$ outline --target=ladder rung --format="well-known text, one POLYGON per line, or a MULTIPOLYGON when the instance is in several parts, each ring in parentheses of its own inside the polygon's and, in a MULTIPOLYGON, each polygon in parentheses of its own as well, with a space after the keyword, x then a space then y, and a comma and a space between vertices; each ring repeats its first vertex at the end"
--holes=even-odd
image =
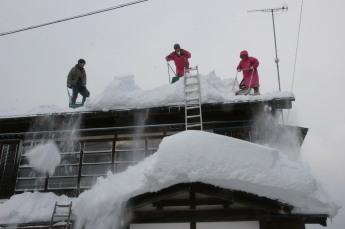
POLYGON ((186 109, 189 110, 195 109, 199 109, 199 106, 189 106, 188 108, 188 105, 186 109))
POLYGON ((193 89, 195 90, 186 90, 185 93, 192 93, 199 92, 199 90, 197 89, 193 89))
POLYGON ((194 83, 186 83, 187 88, 189 86, 196 86, 200 84, 197 82, 194 83))
POLYGON ((70 207, 70 204, 66 205, 58 204, 55 206, 60 207, 67 207, 65 208, 70 207))
POLYGON ((198 78, 198 75, 196 74, 194 75, 187 75, 186 79, 187 77, 187 79, 190 78, 198 78))
POLYGON ((65 215, 67 214, 56 214, 58 215, 54 215, 54 217, 68 217, 69 215, 70 214, 65 215))
POLYGON ((190 115, 188 116, 187 114, 187 118, 191 119, 192 118, 200 117, 200 115, 190 115))
POLYGON ((186 103, 187 107, 192 107, 199 106, 199 104, 197 103, 187 103, 187 105, 186 103))
POLYGON ((196 98, 186 98, 187 103, 189 101, 195 101, 199 100, 199 97, 194 97, 196 98))
POLYGON ((187 125, 187 129, 189 127, 194 127, 201 126, 201 124, 193 124, 191 125, 187 125))

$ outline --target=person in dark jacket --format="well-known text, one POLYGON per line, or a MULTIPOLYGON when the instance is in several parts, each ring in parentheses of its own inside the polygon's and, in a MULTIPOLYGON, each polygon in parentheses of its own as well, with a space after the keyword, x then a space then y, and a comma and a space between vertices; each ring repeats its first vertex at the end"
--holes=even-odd
POLYGON ((177 76, 173 77, 172 82, 173 83, 179 80, 180 77, 184 76, 185 72, 185 70, 189 68, 189 63, 188 59, 191 58, 191 53, 186 50, 182 49, 181 48, 179 44, 175 44, 174 47, 174 51, 167 56, 166 57, 166 61, 174 61, 176 68, 176 75, 177 76))
POLYGON ((76 104, 76 100, 78 96, 78 92, 79 93, 83 96, 82 102, 83 106, 86 99, 86 98, 90 96, 90 94, 86 86, 87 79, 86 74, 84 67, 86 63, 84 59, 79 59, 78 62, 70 71, 67 78, 67 87, 71 89, 73 91, 71 99, 71 105, 75 105, 76 104))

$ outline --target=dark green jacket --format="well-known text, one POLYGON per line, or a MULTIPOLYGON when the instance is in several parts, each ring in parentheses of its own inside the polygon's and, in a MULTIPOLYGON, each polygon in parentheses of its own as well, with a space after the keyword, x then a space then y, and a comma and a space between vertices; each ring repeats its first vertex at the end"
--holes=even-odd
POLYGON ((69 88, 76 85, 79 80, 81 82, 81 86, 86 86, 87 79, 85 70, 78 67, 78 65, 75 65, 70 71, 67 78, 67 87, 69 87, 69 88))

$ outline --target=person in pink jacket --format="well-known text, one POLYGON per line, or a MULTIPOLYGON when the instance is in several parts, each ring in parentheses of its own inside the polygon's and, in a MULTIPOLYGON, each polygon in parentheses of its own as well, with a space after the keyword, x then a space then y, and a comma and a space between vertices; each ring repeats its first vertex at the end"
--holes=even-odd
POLYGON ((191 58, 191 53, 186 50, 182 49, 181 48, 179 44, 175 44, 174 47, 174 51, 167 56, 166 57, 166 61, 174 61, 176 68, 176 76, 172 78, 172 83, 173 83, 179 80, 180 77, 184 76, 185 72, 186 71, 184 70, 189 68, 189 63, 188 59, 191 58))
POLYGON ((248 51, 244 50, 240 52, 240 56, 241 60, 237 67, 238 72, 242 71, 243 73, 243 79, 240 84, 240 89, 242 89, 235 93, 237 94, 235 95, 245 94, 249 94, 251 88, 255 89, 254 90, 254 95, 259 95, 259 78, 258 71, 257 69, 259 65, 259 61, 255 58, 248 55, 248 51))

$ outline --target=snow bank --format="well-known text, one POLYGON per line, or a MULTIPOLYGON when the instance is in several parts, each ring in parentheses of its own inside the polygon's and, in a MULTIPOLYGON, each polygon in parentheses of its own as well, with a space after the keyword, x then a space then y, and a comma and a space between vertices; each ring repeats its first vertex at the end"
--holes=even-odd
POLYGON ((49 175, 53 175, 56 167, 60 164, 61 159, 61 155, 59 149, 53 141, 49 141, 49 142, 42 144, 39 145, 33 148, 24 155, 28 158, 29 165, 33 167, 36 170, 42 173, 49 173, 49 175))
MULTIPOLYGON (((92 97, 86 101, 85 107, 74 109, 69 108, 67 103, 65 107, 58 107, 54 105, 42 105, 26 111, 11 109, 0 111, 0 117, 23 116, 57 113, 72 112, 84 112, 100 110, 104 111, 109 110, 118 110, 138 108, 148 108, 161 106, 180 105, 184 105, 183 79, 173 84, 164 85, 150 90, 143 90, 136 84, 134 76, 115 77, 100 95, 92 97)), ((289 92, 278 92, 266 93, 259 96, 244 96, 246 95, 234 96, 237 89, 237 84, 234 88, 235 80, 230 78, 224 79, 220 78, 213 71, 207 75, 200 75, 202 98, 202 103, 232 103, 256 101, 265 101, 280 98, 292 98, 293 94, 289 92)))
POLYGON ((114 224, 122 209, 123 203, 133 196, 148 192, 154 192, 178 183, 191 182, 202 182, 225 188, 244 191, 284 202, 295 206, 294 211, 300 213, 324 213, 332 215, 336 215, 337 207, 328 198, 307 169, 301 162, 291 161, 281 153, 273 149, 220 135, 195 131, 186 131, 163 139, 157 152, 137 165, 120 174, 109 174, 106 179, 99 179, 96 185, 90 190, 83 193, 76 201, 74 211, 78 216, 78 226, 87 228, 110 228, 114 224))
POLYGON ((63 204, 68 204, 72 200, 65 196, 57 196, 52 193, 40 193, 36 192, 34 193, 24 193, 19 195, 15 195, 11 197, 11 199, 1 204, 0 205, 0 224, 9 224, 26 223, 36 221, 36 222, 43 221, 50 221, 50 220, 54 207, 56 201, 63 204))
MULTIPOLYGON (((124 172, 116 174, 109 173, 106 178, 99 178, 97 182, 93 188, 81 194, 73 203, 73 212, 77 217, 77 222, 80 229, 84 225, 85 229, 98 228, 113 228, 114 224, 119 223, 119 219, 123 205, 129 198, 148 192, 154 192, 178 183, 195 182, 202 182, 213 185, 234 190, 239 190, 278 200, 295 206, 294 213, 324 213, 333 216, 337 213, 337 206, 329 200, 309 171, 302 162, 289 160, 284 154, 274 149, 221 135, 197 131, 185 131, 169 137, 164 138, 157 152, 140 163, 129 168, 124 172)), ((8 209, 7 216, 13 210, 18 216, 26 213, 17 213, 23 210, 11 200, 0 206, 0 223, 5 223, 4 209, 8 209)), ((28 197, 27 201, 34 205, 39 205, 41 201, 37 198, 34 202, 28 197)), ((33 210, 42 211, 38 208, 33 210)))

